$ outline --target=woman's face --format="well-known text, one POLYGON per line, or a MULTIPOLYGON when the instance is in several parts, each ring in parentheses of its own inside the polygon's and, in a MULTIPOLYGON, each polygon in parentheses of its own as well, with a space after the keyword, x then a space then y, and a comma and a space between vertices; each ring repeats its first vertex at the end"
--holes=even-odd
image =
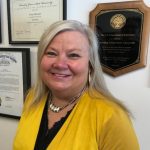
POLYGON ((89 58, 89 45, 88 41, 84 35, 79 32, 75 31, 67 31, 60 33, 54 37, 54 38, 48 46, 42 58, 40 66, 42 79, 47 86, 52 90, 50 91, 56 91, 79 92, 85 85, 87 81, 88 74, 89 58))

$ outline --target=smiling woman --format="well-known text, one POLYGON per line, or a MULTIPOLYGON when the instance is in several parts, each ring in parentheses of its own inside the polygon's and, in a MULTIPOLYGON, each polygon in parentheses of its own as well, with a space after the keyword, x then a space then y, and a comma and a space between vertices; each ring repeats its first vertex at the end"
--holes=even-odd
POLYGON ((63 104, 68 99, 70 100, 70 98, 80 92, 86 85, 88 75, 89 55, 88 46, 89 48, 88 39, 79 32, 75 31, 67 31, 59 34, 55 36, 51 43, 48 46, 42 58, 40 67, 41 69, 41 77, 43 81, 52 92, 52 93, 56 93, 56 97, 60 97, 63 104), (64 102, 62 100, 63 96, 64 98, 64 102))
POLYGON ((36 84, 30 90, 26 98, 23 112, 16 135, 14 141, 14 150, 46 150, 44 149, 53 150, 62 150, 65 146, 65 150, 112 150, 139 150, 139 147, 135 133, 131 123, 128 109, 116 99, 112 95, 108 90, 105 84, 98 56, 98 50, 97 39, 93 31, 87 26, 77 21, 68 20, 57 22, 50 26, 41 38, 38 49, 38 76, 36 84))

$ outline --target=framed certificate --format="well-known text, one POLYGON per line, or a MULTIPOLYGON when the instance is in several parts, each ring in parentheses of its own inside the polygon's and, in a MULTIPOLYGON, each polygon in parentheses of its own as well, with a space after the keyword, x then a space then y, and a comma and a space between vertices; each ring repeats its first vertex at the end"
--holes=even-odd
POLYGON ((39 42, 41 35, 48 26, 53 23, 57 21, 66 19, 66 10, 67 0, 37 0, 7 0, 8 20, 9 39, 9 43, 12 44, 36 44, 39 42))
POLYGON ((149 32, 150 20, 149 22, 150 9, 145 5, 143 1, 132 1, 128 2, 105 3, 97 4, 96 8, 90 12, 90 26, 94 29, 97 34, 98 39, 99 43, 99 57, 102 65, 103 71, 113 76, 117 76, 142 68, 146 66, 147 56, 147 52, 149 37, 149 32))
POLYGON ((19 118, 21 115, 22 110, 24 101, 25 95, 27 91, 30 87, 31 82, 30 73, 30 49, 28 48, 0 48, 0 115, 2 116, 6 116, 10 117, 19 118))

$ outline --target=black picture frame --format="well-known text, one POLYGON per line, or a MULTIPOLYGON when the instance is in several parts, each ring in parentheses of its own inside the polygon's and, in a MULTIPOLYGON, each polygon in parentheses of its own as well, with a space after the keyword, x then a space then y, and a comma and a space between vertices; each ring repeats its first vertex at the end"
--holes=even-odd
POLYGON ((30 48, 0 48, 0 116, 15 118, 20 118, 26 93, 30 87, 31 85, 31 79, 30 60, 30 48))
POLYGON ((35 0, 27 0, 22 2, 22 1, 7 0, 8 23, 9 44, 38 44, 40 39, 41 35, 48 26, 56 21, 63 20, 67 19, 67 0, 45 0, 39 0, 38 2, 35 0))

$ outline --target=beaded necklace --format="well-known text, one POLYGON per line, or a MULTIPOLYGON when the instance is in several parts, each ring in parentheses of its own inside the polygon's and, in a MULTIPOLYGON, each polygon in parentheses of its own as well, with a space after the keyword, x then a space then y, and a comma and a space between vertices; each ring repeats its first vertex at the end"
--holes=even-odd
POLYGON ((64 109, 65 108, 73 103, 78 99, 79 99, 79 98, 82 94, 85 89, 84 87, 81 92, 71 99, 68 104, 65 105, 60 107, 61 106, 56 106, 56 105, 52 103, 52 95, 50 94, 49 98, 50 96, 48 104, 49 107, 48 108, 53 112, 57 113, 64 109))

